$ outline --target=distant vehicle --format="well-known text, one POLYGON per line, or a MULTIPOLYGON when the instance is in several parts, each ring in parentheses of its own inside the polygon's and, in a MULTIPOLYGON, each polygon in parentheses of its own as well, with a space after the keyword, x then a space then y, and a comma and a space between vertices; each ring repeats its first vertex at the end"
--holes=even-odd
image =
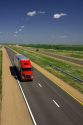
POLYGON ((30 59, 21 54, 16 54, 14 57, 14 62, 15 66, 17 69, 19 73, 19 75, 22 81, 23 80, 33 80, 32 66, 31 63, 30 59))

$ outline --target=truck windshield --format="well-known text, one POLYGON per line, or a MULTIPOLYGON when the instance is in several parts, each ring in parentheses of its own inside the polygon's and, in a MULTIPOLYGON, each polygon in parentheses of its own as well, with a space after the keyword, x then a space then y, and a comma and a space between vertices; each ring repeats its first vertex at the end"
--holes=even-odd
POLYGON ((22 68, 22 71, 32 71, 32 68, 22 68))

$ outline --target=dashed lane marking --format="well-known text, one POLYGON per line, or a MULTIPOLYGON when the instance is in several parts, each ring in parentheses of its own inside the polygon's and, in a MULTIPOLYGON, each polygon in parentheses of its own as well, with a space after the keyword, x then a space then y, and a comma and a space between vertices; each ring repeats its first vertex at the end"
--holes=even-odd
POLYGON ((52 100, 57 107, 60 108, 59 104, 54 100, 52 100))
POLYGON ((39 83, 38 82, 39 87, 41 87, 43 86, 39 83))

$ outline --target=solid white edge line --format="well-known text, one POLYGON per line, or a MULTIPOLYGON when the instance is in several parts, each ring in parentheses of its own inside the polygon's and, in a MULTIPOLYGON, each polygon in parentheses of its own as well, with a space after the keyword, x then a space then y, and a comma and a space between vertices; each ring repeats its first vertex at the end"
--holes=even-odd
POLYGON ((53 101, 59 109, 59 107, 60 107, 56 101, 54 100, 53 101))
POLYGON ((26 104, 28 108, 30 114, 33 121, 34 125, 38 125, 37 124, 33 115, 29 105, 26 98, 22 88, 18 79, 17 80, 17 81, 21 91, 24 98, 26 104))

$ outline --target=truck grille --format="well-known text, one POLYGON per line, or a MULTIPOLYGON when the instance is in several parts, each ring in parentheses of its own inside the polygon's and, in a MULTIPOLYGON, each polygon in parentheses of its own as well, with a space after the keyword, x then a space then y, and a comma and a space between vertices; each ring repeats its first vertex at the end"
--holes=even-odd
POLYGON ((25 78, 31 78, 31 76, 30 75, 26 75, 25 78))

